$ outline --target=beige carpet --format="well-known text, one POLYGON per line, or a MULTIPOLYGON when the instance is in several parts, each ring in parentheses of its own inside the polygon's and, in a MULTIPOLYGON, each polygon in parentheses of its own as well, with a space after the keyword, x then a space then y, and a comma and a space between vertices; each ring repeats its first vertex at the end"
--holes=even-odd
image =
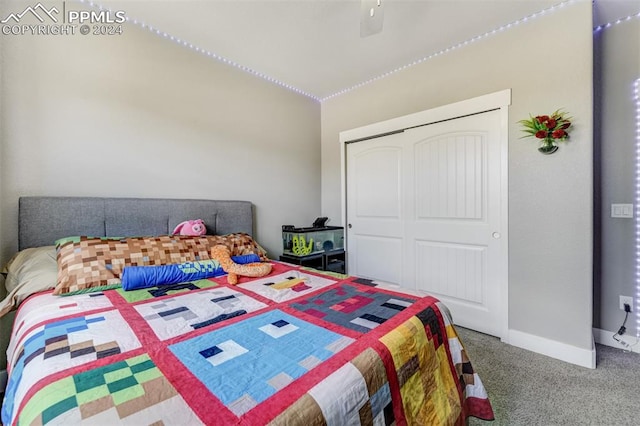
POLYGON ((501 342, 496 338, 458 327, 459 334, 467 350, 474 368, 486 387, 497 419, 492 423, 473 418, 468 421, 470 426, 519 425, 587 425, 610 426, 640 425, 640 354, 627 352, 606 346, 597 345, 597 369, 584 368, 508 345, 501 342))

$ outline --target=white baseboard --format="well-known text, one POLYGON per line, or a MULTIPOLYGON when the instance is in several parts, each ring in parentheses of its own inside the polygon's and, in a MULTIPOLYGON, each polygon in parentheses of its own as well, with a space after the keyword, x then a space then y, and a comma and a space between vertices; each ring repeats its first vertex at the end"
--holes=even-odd
POLYGON ((637 337, 630 335, 624 335, 616 338, 621 340, 626 343, 626 345, 622 344, 614 339, 613 338, 615 331, 601 330, 603 329, 593 328, 593 332, 596 343, 612 347, 631 351, 636 353, 640 353, 640 343, 637 342, 637 337))
POLYGON ((508 339, 509 344, 563 361, 592 369, 596 368, 596 358, 595 345, 592 341, 592 349, 584 349, 564 343, 533 335, 519 331, 510 329, 508 339))

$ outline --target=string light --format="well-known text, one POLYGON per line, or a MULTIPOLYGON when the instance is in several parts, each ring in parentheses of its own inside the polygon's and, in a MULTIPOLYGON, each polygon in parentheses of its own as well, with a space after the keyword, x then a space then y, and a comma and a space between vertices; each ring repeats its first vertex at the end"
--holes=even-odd
MULTIPOLYGON (((126 21, 149 31, 168 40, 206 56, 277 85, 320 102, 342 95, 424 62, 442 55, 459 49, 497 34, 521 24, 542 16, 573 3, 579 0, 565 0, 560 3, 501 26, 485 33, 471 38, 409 63, 329 95, 321 98, 263 73, 190 43, 136 19, 126 16, 126 21)), ((640 12, 594 28, 594 33, 636 18, 640 18, 640 12)), ((77 0, 81 3, 87 4, 92 7, 97 7, 101 10, 112 10, 89 0, 77 0)))
POLYGON ((334 93, 320 99, 321 102, 347 93, 354 90, 387 77, 391 75, 434 58, 469 45, 478 41, 483 40, 496 34, 512 28, 518 25, 547 14, 575 2, 577 0, 567 0, 560 3, 499 27, 480 35, 476 36, 452 46, 446 48, 432 54, 390 71, 334 93))
POLYGON ((636 247, 636 299, 636 304, 635 308, 637 320, 636 323, 636 338, 640 340, 640 77, 634 83, 635 116, 636 128, 636 153, 635 200, 635 225, 636 247))
MULTIPOLYGON (((151 32, 152 33, 165 39, 192 50, 248 73, 274 84, 317 101, 321 101, 318 97, 300 89, 253 69, 243 65, 203 48, 199 47, 179 38, 136 19, 133 19, 127 16, 125 19, 128 23, 136 25, 151 32)), ((82 0, 77 0, 81 3, 87 4, 91 7, 97 7, 101 10, 112 12, 112 9, 97 4, 92 1, 82 0)))
POLYGON ((618 19, 615 21, 604 24, 598 26, 593 29, 595 33, 599 32, 603 30, 622 23, 627 22, 633 19, 640 18, 640 12, 638 12, 638 13, 627 16, 623 18, 618 19))

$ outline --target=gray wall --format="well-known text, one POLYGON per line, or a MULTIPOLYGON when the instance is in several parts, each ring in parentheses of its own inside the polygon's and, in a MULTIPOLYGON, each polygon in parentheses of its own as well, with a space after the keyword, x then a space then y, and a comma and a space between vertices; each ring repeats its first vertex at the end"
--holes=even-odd
MULTIPOLYGON (((256 238, 274 258, 281 253, 281 224, 310 224, 320 211, 320 106, 317 102, 210 59, 134 26, 126 25, 122 37, 86 37, 0 36, 0 49, 4 59, 1 70, 0 95, 3 107, 0 117, 0 261, 3 265, 17 248, 17 202, 20 195, 48 195, 236 199, 253 201, 255 208, 256 238)), ((4 317, 0 322, 0 369, 5 365, 4 352, 12 318, 4 317)))
POLYGON ((4 62, 1 86, 4 109, 0 117, 2 150, 0 178, 2 182, 0 260, 6 260, 16 249, 17 200, 20 195, 54 195, 231 199, 249 200, 255 204, 257 240, 275 257, 281 252, 281 224, 310 224, 320 211, 320 106, 317 102, 213 60, 132 25, 126 25, 122 36, 102 37, 2 36, 4 62))
POLYGON ((509 329, 567 344, 585 350, 592 349, 592 217, 593 205, 592 146, 592 9, 590 1, 579 1, 526 23, 367 85, 341 96, 322 102, 322 207, 324 215, 334 218, 341 217, 339 132, 344 130, 509 88, 513 90, 509 124, 509 329), (523 139, 517 121, 533 114, 551 113, 558 108, 564 108, 576 118, 570 142, 563 144, 556 154, 549 156, 538 154, 535 140, 523 139))
MULTIPOLYGON (((594 36, 595 62, 594 73, 596 94, 595 108, 600 119, 596 122, 595 138, 598 155, 595 162, 596 178, 596 244, 595 256, 596 266, 594 277, 594 297, 599 301, 594 310, 594 327, 613 332, 617 331, 624 318, 624 312, 619 309, 619 295, 636 297, 635 278, 635 256, 634 219, 610 218, 610 203, 634 203, 636 116, 633 95, 633 82, 640 77, 640 19, 636 18, 597 32, 594 36)), ((597 24, 611 22, 628 15, 640 12, 640 4, 636 1, 621 1, 595 2, 595 16, 597 24)), ((634 336, 638 330, 634 315, 627 322, 627 334, 634 336)))

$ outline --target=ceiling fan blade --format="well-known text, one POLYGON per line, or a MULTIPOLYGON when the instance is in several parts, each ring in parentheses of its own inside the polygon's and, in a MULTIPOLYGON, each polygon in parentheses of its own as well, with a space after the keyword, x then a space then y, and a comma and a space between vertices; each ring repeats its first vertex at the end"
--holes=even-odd
POLYGON ((360 17, 360 37, 366 37, 381 32, 383 27, 384 11, 384 7, 383 0, 361 0, 360 17))

